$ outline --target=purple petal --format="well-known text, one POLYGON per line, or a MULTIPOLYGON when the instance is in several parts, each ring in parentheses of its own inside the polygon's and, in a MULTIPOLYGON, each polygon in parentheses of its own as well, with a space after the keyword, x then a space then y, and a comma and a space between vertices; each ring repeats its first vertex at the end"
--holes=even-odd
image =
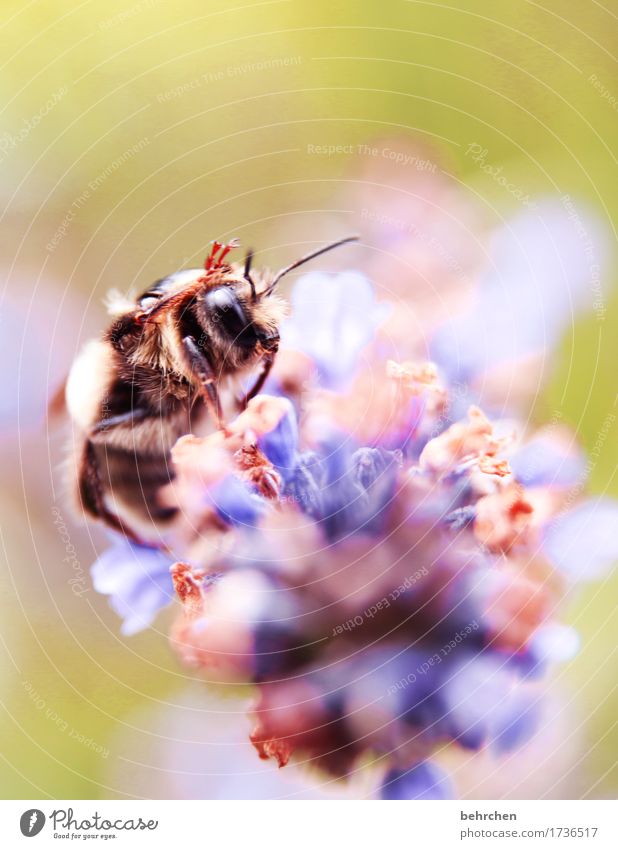
POLYGON ((481 748, 489 737, 489 721, 492 713, 507 689, 507 673, 498 671, 496 665, 486 657, 473 657, 465 662, 460 662, 444 686, 444 697, 449 716, 448 721, 452 736, 466 748, 475 749, 481 748))
POLYGON ((577 655, 581 642, 579 634, 571 627, 557 623, 549 623, 536 631, 529 642, 529 646, 534 656, 540 662, 558 663, 569 661, 577 655))
POLYGON ((467 748, 477 749, 486 744, 491 744, 500 752, 508 751, 523 743, 534 733, 538 717, 530 695, 502 661, 499 655, 486 652, 459 664, 444 686, 444 695, 448 710, 448 721, 453 737, 467 748))
POLYGON ((516 479, 525 486, 531 487, 545 485, 563 487, 572 486, 584 480, 586 467, 584 455, 579 450, 571 449, 546 434, 541 434, 524 445, 508 458, 516 479))
POLYGON ((559 517, 546 528, 542 543, 545 554, 557 567, 573 580, 594 580, 603 576, 618 559, 618 502, 609 499, 587 500, 580 506, 559 517))
POLYGON ((283 477, 286 481, 292 475, 298 463, 298 442, 299 438, 296 414, 292 403, 288 402, 286 412, 273 430, 261 436, 258 441, 259 447, 283 477))
POLYGON ((546 673, 548 665, 566 662, 574 658, 578 653, 581 642, 579 634, 573 628, 553 622, 549 622, 537 630, 528 642, 524 650, 506 655, 506 659, 519 673, 527 681, 533 681, 540 678, 546 673))
POLYGON ((511 692, 493 719, 491 744, 496 753, 505 754, 513 751, 525 744, 534 734, 539 724, 539 718, 538 702, 533 693, 521 690, 511 692))
POLYGON ((132 635, 149 626, 154 619, 158 611, 170 603, 174 597, 173 585, 169 570, 171 563, 169 555, 155 549, 137 545, 128 541, 120 539, 101 555, 91 568, 94 588, 98 592, 109 596, 110 607, 124 620, 120 631, 125 635, 132 635))
POLYGON ((266 508, 266 503, 257 493, 253 492, 238 478, 232 474, 228 474, 222 481, 211 488, 208 492, 208 499, 212 504, 221 519, 232 526, 243 526, 254 527, 262 516, 266 508))
POLYGON ((380 797, 385 800, 442 800, 455 798, 453 792, 450 780, 441 769, 429 761, 423 761, 408 770, 393 768, 386 773, 380 789, 380 797))
POLYGON ((296 284, 291 295, 293 317, 284 323, 281 329, 282 342, 286 346, 303 352, 314 360, 324 383, 329 386, 340 386, 352 376, 359 364, 359 353, 374 337, 376 329, 386 316, 390 306, 376 302, 372 285, 368 279, 358 272, 348 271, 334 276, 316 272, 301 277, 296 284))

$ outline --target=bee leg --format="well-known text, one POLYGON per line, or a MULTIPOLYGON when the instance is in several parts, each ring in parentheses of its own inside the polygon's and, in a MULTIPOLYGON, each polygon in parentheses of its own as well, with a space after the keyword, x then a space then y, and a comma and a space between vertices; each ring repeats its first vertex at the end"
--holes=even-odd
POLYGON ((263 360, 263 367, 259 376, 253 386, 245 396, 242 402, 242 409, 244 409, 249 401, 259 393, 263 387, 268 377, 273 366, 275 357, 273 353, 265 356, 263 360))
POLYGON ((206 394, 206 400, 215 419, 219 428, 224 430, 225 424, 220 400, 216 385, 215 377, 211 367, 207 359, 203 353, 198 347, 194 337, 188 336, 182 339, 183 348, 187 362, 191 370, 199 379, 206 394))

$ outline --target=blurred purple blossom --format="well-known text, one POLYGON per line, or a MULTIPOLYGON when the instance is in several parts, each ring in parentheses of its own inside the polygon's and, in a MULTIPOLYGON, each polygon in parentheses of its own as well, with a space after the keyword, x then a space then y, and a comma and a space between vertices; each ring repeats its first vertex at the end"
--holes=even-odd
POLYGON ((133 635, 151 624, 159 610, 168 605, 174 597, 173 585, 170 573, 171 560, 170 556, 156 549, 137 545, 121 537, 117 537, 112 546, 101 555, 91 568, 93 583, 95 590, 109 597, 110 606, 124 620, 120 630, 125 636, 133 635))
POLYGON ((549 559, 570 579, 576 581, 589 581, 601 579, 618 559, 618 503, 607 498, 589 500, 558 517, 546 528, 543 540, 543 549, 549 559))
POLYGON ((541 431, 521 446, 509 456, 509 461, 514 474, 519 482, 528 487, 547 485, 558 487, 567 487, 574 486, 586 479, 586 462, 584 454, 574 442, 572 436, 568 437, 562 433, 556 433, 555 429, 548 429, 541 431))
POLYGON ((291 296, 292 318, 284 322, 281 329, 282 345, 287 348, 301 351, 314 361, 323 385, 334 388, 340 387, 359 367, 361 351, 373 340, 377 329, 390 310, 390 305, 376 302, 372 283, 362 274, 354 270, 333 275, 315 272, 302 276, 296 283, 291 296))
POLYGON ((603 302, 602 282, 608 253, 607 236, 603 226, 587 211, 574 213, 557 201, 546 200, 534 211, 523 212, 508 221, 494 235, 490 248, 490 263, 481 278, 475 301, 468 311, 452 319, 436 332, 431 347, 433 358, 447 370, 452 379, 469 380, 482 375, 503 361, 519 361, 530 354, 550 350, 583 309, 601 309, 603 302))
POLYGON ((538 629, 534 634, 530 642, 530 649, 538 662, 551 662, 556 663, 569 661, 578 653, 580 646, 580 636, 574 628, 556 623, 550 623, 538 629))
POLYGON ((380 790, 381 799, 389 800, 453 799, 453 791, 448 776, 432 762, 423 761, 408 769, 401 769, 395 768, 388 771, 384 777, 380 790))

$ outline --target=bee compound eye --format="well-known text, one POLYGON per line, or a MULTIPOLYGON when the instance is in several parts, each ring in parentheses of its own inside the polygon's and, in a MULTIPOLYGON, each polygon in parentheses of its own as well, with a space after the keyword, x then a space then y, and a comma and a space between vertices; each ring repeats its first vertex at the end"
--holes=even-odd
POLYGON ((247 317, 234 291, 228 287, 219 287, 206 293, 205 302, 212 320, 221 324, 224 330, 229 334, 235 337, 245 333, 251 323, 247 317))
POLYGON ((219 287, 206 292, 205 299, 208 308, 216 312, 226 312, 229 310, 240 309, 236 295, 230 287, 219 287))

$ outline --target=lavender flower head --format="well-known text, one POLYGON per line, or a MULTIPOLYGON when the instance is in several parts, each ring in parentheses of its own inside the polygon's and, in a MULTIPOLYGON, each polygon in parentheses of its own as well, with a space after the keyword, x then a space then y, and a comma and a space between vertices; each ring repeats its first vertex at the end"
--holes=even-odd
MULTIPOLYGON (((559 622, 560 602, 574 581, 599 576, 618 555, 614 526, 618 508, 612 501, 578 501, 583 462, 569 435, 553 429, 528 438, 510 424, 491 420, 473 403, 463 417, 444 373, 430 362, 398 361, 384 357, 375 338, 386 309, 375 302, 370 282, 355 272, 328 279, 330 297, 316 295, 314 274, 301 281, 293 297, 294 315, 283 336, 287 344, 267 395, 257 396, 224 433, 181 438, 173 452, 176 478, 166 497, 181 507, 195 533, 185 538, 181 559, 175 547, 172 579, 182 607, 170 639, 183 663, 204 671, 210 681, 248 685, 255 693, 253 743, 259 756, 283 766, 292 758, 342 778, 373 761, 383 798, 448 798, 453 784, 431 758, 447 744, 473 751, 489 748, 498 756, 521 746, 534 734, 542 708, 540 682, 552 664, 566 661, 577 648, 577 634, 559 622), (353 285, 356 299, 338 297, 353 285)), ((161 561, 165 553, 140 558, 127 551, 114 579, 107 560, 96 566, 98 585, 128 619, 127 632, 149 618, 143 607, 163 601, 161 561), (143 593, 128 575, 132 561, 148 577, 143 593)))

